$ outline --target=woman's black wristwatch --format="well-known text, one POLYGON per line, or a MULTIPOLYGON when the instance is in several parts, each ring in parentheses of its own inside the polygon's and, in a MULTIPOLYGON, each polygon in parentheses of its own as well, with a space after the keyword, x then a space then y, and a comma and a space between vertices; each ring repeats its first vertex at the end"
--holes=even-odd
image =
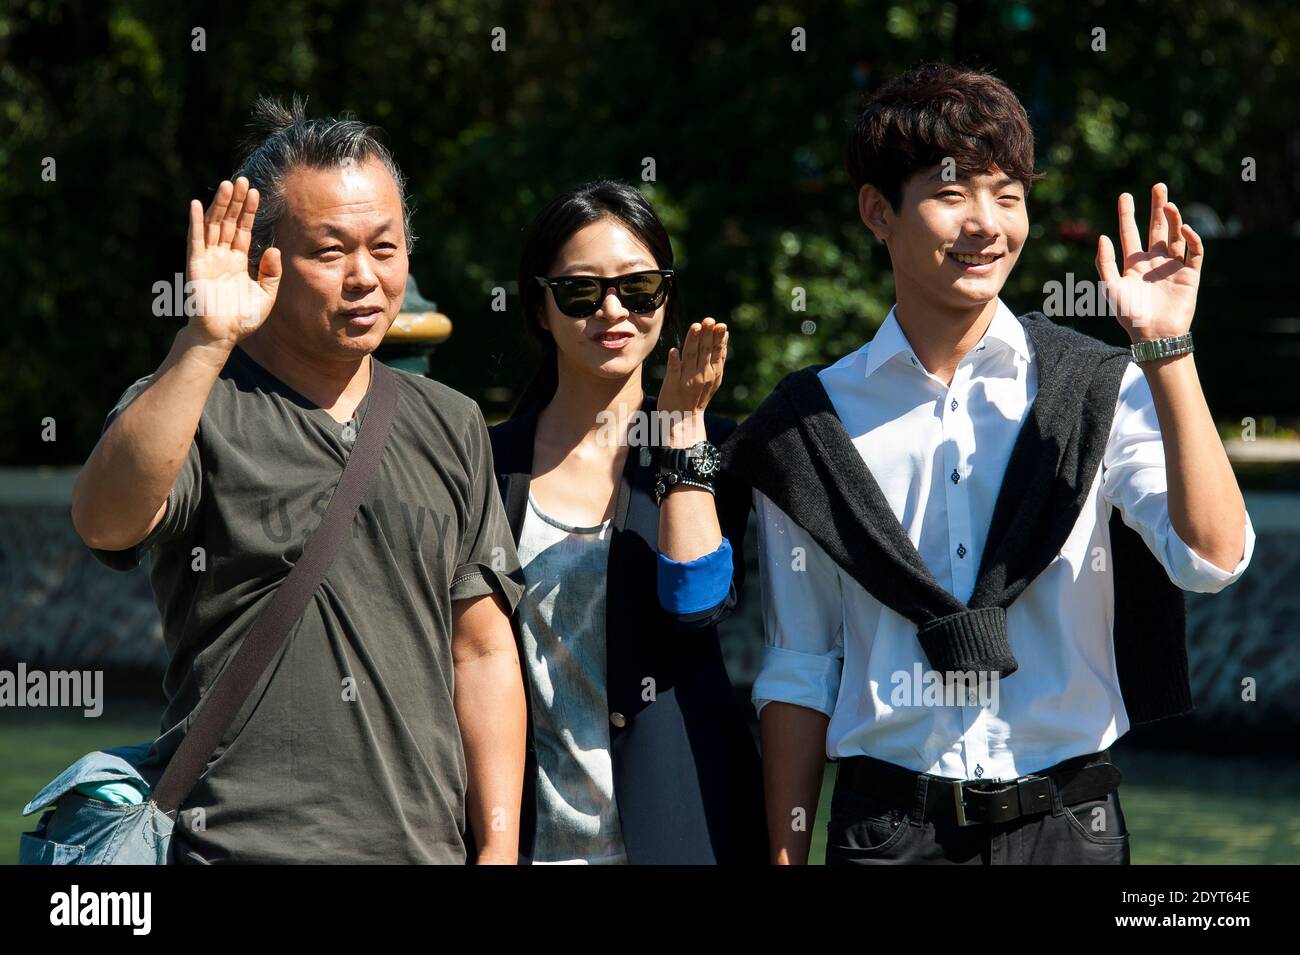
POLYGON ((655 489, 656 504, 661 506, 663 499, 673 487, 680 486, 696 487, 714 493, 713 481, 718 472, 720 464, 720 454, 718 448, 706 441, 700 441, 688 449, 657 448, 659 473, 656 478, 655 489))
POLYGON ((658 447, 658 467, 662 470, 675 471, 687 478, 697 481, 713 481, 720 467, 720 453, 717 447, 706 441, 701 441, 687 449, 658 447))

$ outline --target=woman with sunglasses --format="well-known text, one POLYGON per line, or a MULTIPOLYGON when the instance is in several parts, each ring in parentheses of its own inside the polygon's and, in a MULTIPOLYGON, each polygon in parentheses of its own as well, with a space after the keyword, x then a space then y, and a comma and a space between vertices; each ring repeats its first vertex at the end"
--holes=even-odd
POLYGON ((507 421, 490 428, 497 478, 517 545, 526 591, 513 618, 528 692, 529 726, 520 844, 521 863, 767 863, 761 772, 755 744, 725 671, 715 626, 734 609, 743 577, 743 538, 750 500, 716 475, 716 450, 736 424, 704 410, 721 383, 728 331, 709 317, 691 327, 683 342, 676 328, 680 297, 669 237, 649 203, 629 184, 598 180, 554 199, 528 229, 518 280, 527 331, 543 346, 543 363, 507 421), (661 340, 677 342, 668 352, 666 376, 658 396, 644 394, 641 371, 661 340))

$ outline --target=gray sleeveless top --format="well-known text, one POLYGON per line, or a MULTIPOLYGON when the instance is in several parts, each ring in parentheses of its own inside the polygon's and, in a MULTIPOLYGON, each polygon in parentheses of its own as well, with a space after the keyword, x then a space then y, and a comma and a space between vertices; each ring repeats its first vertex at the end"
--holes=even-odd
POLYGON ((520 602, 521 630, 533 702, 534 737, 537 753, 537 822, 533 864, 562 863, 627 864, 613 787, 606 688, 606 577, 611 520, 593 527, 572 527, 542 513, 531 494, 517 549, 525 580, 525 592, 520 602))

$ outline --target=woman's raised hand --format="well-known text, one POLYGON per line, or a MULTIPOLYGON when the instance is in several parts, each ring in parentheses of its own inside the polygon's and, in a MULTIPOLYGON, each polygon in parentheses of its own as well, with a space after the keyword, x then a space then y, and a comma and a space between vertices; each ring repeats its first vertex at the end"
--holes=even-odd
POLYGON ((691 325, 680 353, 676 347, 670 349, 667 372, 658 397, 657 408, 658 412, 677 412, 684 418, 700 417, 722 382, 729 334, 725 324, 716 322, 709 316, 702 321, 691 325))
POLYGON ((199 200, 191 200, 189 215, 187 277, 193 305, 187 305, 190 326, 205 340, 232 346, 254 332, 266 319, 275 301, 282 270, 279 250, 273 247, 266 249, 260 260, 256 279, 250 276, 248 261, 253 225, 259 202, 258 190, 250 188, 247 178, 241 177, 234 183, 223 181, 205 215, 199 200))

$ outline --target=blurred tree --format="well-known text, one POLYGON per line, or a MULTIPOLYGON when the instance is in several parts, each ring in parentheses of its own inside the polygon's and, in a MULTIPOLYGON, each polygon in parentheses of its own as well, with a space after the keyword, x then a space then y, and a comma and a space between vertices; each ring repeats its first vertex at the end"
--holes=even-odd
POLYGON ((809 362, 833 360, 868 338, 893 301, 887 257, 860 224, 840 155, 861 96, 901 69, 930 58, 993 69, 1020 94, 1035 124, 1044 179, 1030 195, 1031 239, 1004 295, 1017 312, 1042 306, 1044 281, 1092 277, 1096 232, 1115 232, 1114 200, 1123 189, 1144 200, 1151 183, 1163 178, 1181 206, 1196 200, 1245 235, 1293 232, 1300 217, 1294 90, 1300 88, 1300 9, 1287 0, 1101 4, 1074 0, 811 4, 789 2, 609 4, 440 0, 227 2, 220 7, 158 0, 13 0, 0 13, 0 251, 9 316, 0 364, 0 462, 80 463, 114 399, 165 355, 179 320, 153 316, 154 285, 181 269, 187 199, 204 198, 233 170, 247 110, 256 93, 305 93, 316 113, 348 109, 385 129, 417 199, 415 276, 456 325, 453 337, 435 354, 432 374, 500 411, 535 362, 516 309, 514 282, 521 230, 550 196, 582 180, 608 176, 640 183, 660 209, 674 237, 688 317, 725 319, 735 332, 719 410, 745 412, 785 373, 809 362), (50 415, 60 424, 57 443, 41 442, 40 420, 50 415), (492 311, 492 289, 509 291, 510 311, 492 311), (1242 181, 1243 158, 1257 163, 1258 181, 1242 181), (47 156, 57 162, 54 182, 41 177, 47 156), (804 30, 806 52, 791 48, 797 29, 804 30), (642 182, 646 159, 654 162, 655 182, 642 182))

